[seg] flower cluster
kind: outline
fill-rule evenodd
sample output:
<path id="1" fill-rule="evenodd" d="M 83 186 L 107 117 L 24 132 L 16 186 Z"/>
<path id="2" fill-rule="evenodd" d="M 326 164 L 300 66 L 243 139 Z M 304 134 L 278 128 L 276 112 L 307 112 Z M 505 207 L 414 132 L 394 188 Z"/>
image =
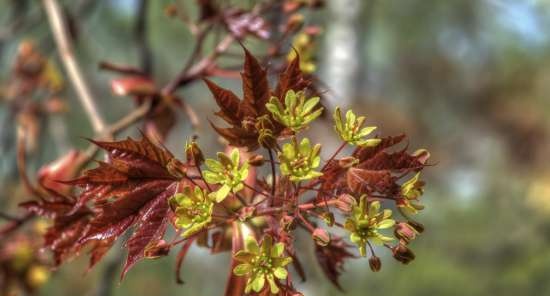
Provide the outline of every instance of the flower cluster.
<path id="1" fill-rule="evenodd" d="M 258 292 L 262 291 L 267 281 L 271 294 L 277 294 L 280 290 L 276 280 L 283 280 L 287 278 L 288 274 L 286 267 L 293 260 L 289 257 L 285 257 L 284 254 L 285 245 L 280 242 L 273 244 L 273 239 L 270 235 L 265 235 L 260 247 L 256 240 L 251 236 L 247 237 L 245 250 L 242 250 L 235 254 L 235 259 L 242 263 L 235 267 L 233 271 L 236 276 L 246 276 L 247 278 L 245 293 L 252 291 Z"/>
<path id="2" fill-rule="evenodd" d="M 381 205 L 379 201 L 374 201 L 369 204 L 367 204 L 366 196 L 362 196 L 358 205 L 353 206 L 352 211 L 352 215 L 346 220 L 345 227 L 350 233 L 350 241 L 357 245 L 361 256 L 366 256 L 366 246 L 371 242 L 378 244 L 382 244 L 386 242 L 391 242 L 394 238 L 383 235 L 378 231 L 394 226 L 395 222 L 394 220 L 389 218 L 392 216 L 392 210 L 386 209 L 380 212 Z"/>
<path id="3" fill-rule="evenodd" d="M 205 163 L 209 170 L 204 171 L 204 177 L 205 181 L 211 184 L 220 184 L 221 186 L 214 194 L 216 202 L 220 202 L 224 200 L 230 192 L 236 193 L 243 189 L 243 182 L 246 178 L 248 174 L 248 163 L 246 162 L 241 165 L 239 164 L 240 156 L 239 150 L 234 148 L 229 156 L 221 152 L 217 154 L 218 160 L 210 159 L 206 159 Z"/>

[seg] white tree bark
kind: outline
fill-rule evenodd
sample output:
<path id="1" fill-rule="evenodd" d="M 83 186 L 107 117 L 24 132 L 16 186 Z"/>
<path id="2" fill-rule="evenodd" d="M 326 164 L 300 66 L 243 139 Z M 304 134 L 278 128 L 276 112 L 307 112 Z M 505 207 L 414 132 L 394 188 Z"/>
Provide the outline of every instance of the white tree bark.
<path id="1" fill-rule="evenodd" d="M 356 95 L 356 91 L 357 75 L 359 74 L 360 66 L 359 40 L 358 36 L 360 31 L 360 18 L 362 10 L 362 3 L 365 0 L 328 0 L 329 20 L 326 27 L 327 31 L 325 41 L 325 52 L 322 76 L 323 80 L 329 88 L 328 98 L 331 105 L 347 106 L 350 105 Z"/>

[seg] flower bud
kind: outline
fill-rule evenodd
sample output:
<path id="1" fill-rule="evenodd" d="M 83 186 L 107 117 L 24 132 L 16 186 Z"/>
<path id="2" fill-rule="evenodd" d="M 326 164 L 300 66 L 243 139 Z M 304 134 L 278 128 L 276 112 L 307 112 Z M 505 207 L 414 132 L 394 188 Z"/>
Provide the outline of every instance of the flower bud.
<path id="1" fill-rule="evenodd" d="M 314 241 L 320 246 L 327 246 L 330 242 L 330 235 L 325 229 L 321 228 L 317 228 L 313 231 L 312 236 Z"/>
<path id="2" fill-rule="evenodd" d="M 356 201 L 354 197 L 349 194 L 342 194 L 338 197 L 338 201 L 335 205 L 338 209 L 346 213 L 351 211 L 353 206 L 356 205 Z"/>
<path id="3" fill-rule="evenodd" d="M 398 244 L 398 245 L 392 248 L 393 257 L 398 261 L 399 261 L 404 264 L 408 264 L 409 263 L 415 259 L 415 255 L 414 254 L 408 247 L 401 243 Z"/>
<path id="4" fill-rule="evenodd" d="M 412 227 L 419 233 L 423 233 L 425 229 L 423 224 L 420 223 L 415 221 L 408 221 L 407 223 Z"/>
<path id="5" fill-rule="evenodd" d="M 239 220 L 243 222 L 244 222 L 253 216 L 256 208 L 252 206 L 248 206 L 250 207 L 242 207 L 239 213 Z"/>
<path id="6" fill-rule="evenodd" d="M 147 77 L 141 76 L 127 76 L 125 77 L 119 78 L 111 80 L 111 87 L 112 91 L 115 95 L 122 96 L 151 96 L 157 94 L 157 89 L 153 81 Z"/>
<path id="7" fill-rule="evenodd" d="M 283 215 L 280 221 L 280 227 L 286 231 L 288 231 L 293 230 L 295 227 L 295 219 L 291 216 L 287 215 Z"/>
<path id="8" fill-rule="evenodd" d="M 320 216 L 325 222 L 328 226 L 332 227 L 334 225 L 335 221 L 334 214 L 330 212 L 325 212 L 320 215 Z"/>
<path id="9" fill-rule="evenodd" d="M 411 241 L 415 239 L 418 233 L 412 226 L 405 222 L 400 222 L 395 226 L 394 233 L 395 237 L 407 244 Z"/>
<path id="10" fill-rule="evenodd" d="M 378 257 L 374 255 L 373 256 L 369 258 L 369 263 L 370 269 L 374 272 L 378 272 L 381 268 L 382 263 L 379 257 Z"/>
<path id="11" fill-rule="evenodd" d="M 254 154 L 256 155 L 252 155 L 248 160 L 248 163 L 252 166 L 261 166 L 264 164 L 265 160 L 263 156 L 258 154 Z"/>
<path id="12" fill-rule="evenodd" d="M 201 150 L 195 140 L 194 138 L 190 143 L 186 144 L 185 151 L 187 161 L 195 163 L 196 166 L 200 165 L 205 161 L 204 156 Z"/>

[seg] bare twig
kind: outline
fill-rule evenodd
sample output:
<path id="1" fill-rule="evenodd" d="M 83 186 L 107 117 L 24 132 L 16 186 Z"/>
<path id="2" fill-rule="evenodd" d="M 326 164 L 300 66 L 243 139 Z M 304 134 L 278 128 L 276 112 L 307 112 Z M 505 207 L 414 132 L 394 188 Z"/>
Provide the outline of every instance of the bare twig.
<path id="1" fill-rule="evenodd" d="M 80 67 L 75 58 L 73 48 L 69 38 L 66 23 L 61 12 L 61 8 L 56 0 L 41 0 L 49 20 L 51 30 L 56 42 L 60 57 L 82 104 L 89 118 L 95 133 L 99 134 L 103 132 L 106 126 L 104 121 L 98 110 L 87 84 L 81 72 Z"/>

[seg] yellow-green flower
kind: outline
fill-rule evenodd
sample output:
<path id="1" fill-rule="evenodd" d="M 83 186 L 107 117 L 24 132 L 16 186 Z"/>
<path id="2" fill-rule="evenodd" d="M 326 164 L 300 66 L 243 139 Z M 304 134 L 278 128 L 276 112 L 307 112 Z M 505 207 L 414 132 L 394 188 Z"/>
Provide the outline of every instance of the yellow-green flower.
<path id="1" fill-rule="evenodd" d="M 379 230 L 390 228 L 395 224 L 394 220 L 390 218 L 392 214 L 392 210 L 384 209 L 381 213 L 380 210 L 381 205 L 379 201 L 374 201 L 367 205 L 367 197 L 362 195 L 359 205 L 354 205 L 352 211 L 351 217 L 348 218 L 345 224 L 345 228 L 350 232 L 350 240 L 358 246 L 361 256 L 366 256 L 366 246 L 369 241 L 380 244 L 394 240 L 392 238 L 379 233 Z"/>
<path id="2" fill-rule="evenodd" d="M 235 259 L 241 263 L 234 268 L 233 273 L 238 276 L 248 276 L 245 291 L 248 294 L 250 291 L 259 292 L 263 289 L 266 282 L 268 283 L 272 294 L 277 294 L 280 290 L 277 284 L 277 279 L 282 280 L 286 279 L 288 274 L 285 266 L 291 263 L 292 259 L 283 255 L 284 251 L 284 243 L 279 243 L 273 244 L 272 236 L 266 235 L 263 240 L 260 247 L 256 240 L 251 236 L 247 237 L 245 249 L 240 251 L 235 254 Z"/>
<path id="3" fill-rule="evenodd" d="M 218 184 L 223 185 L 213 194 L 217 203 L 224 200 L 230 192 L 236 193 L 244 188 L 243 182 L 246 178 L 248 174 L 248 164 L 246 161 L 239 167 L 239 160 L 240 156 L 238 148 L 234 148 L 229 156 L 226 155 L 220 152 L 217 154 L 219 161 L 212 159 L 206 159 L 205 163 L 208 169 L 204 171 L 204 175 L 205 181 L 211 184 Z"/>
<path id="4" fill-rule="evenodd" d="M 309 123 L 321 115 L 323 108 L 321 107 L 315 110 L 313 110 L 320 100 L 320 97 L 313 97 L 306 100 L 305 94 L 303 91 L 295 92 L 292 90 L 288 90 L 285 96 L 284 106 L 278 98 L 272 97 L 265 107 L 272 113 L 274 119 L 294 131 L 297 131 L 303 128 Z"/>
<path id="5" fill-rule="evenodd" d="M 357 117 L 352 110 L 347 110 L 345 117 L 345 122 L 343 122 L 340 109 L 339 107 L 336 107 L 333 116 L 335 123 L 335 129 L 341 138 L 343 140 L 351 145 L 366 146 L 372 147 L 378 145 L 381 140 L 379 139 L 364 139 L 377 128 L 375 126 L 371 126 L 363 127 L 366 117 L 362 116 Z"/>
<path id="6" fill-rule="evenodd" d="M 289 177 L 291 181 L 296 181 L 307 180 L 321 176 L 323 174 L 314 170 L 320 165 L 320 156 L 319 156 L 321 145 L 317 143 L 312 149 L 309 139 L 305 138 L 298 145 L 296 138 L 293 137 L 291 143 L 284 144 L 282 148 L 282 152 L 278 154 L 278 156 L 280 163 L 281 174 Z"/>
<path id="7" fill-rule="evenodd" d="M 419 180 L 420 173 L 418 173 L 409 180 L 402 184 L 401 189 L 401 194 L 403 198 L 398 201 L 397 205 L 403 210 L 407 213 L 412 214 L 417 214 L 419 210 L 423 210 L 424 206 L 418 203 L 420 197 L 423 193 L 423 188 L 424 182 Z"/>
<path id="8" fill-rule="evenodd" d="M 214 203 L 208 196 L 206 192 L 196 185 L 193 190 L 191 187 L 185 187 L 182 193 L 176 193 L 170 200 L 170 204 L 175 213 L 176 219 L 175 224 L 179 227 L 186 229 L 182 236 L 187 237 L 196 233 L 204 228 L 211 222 Z"/>

